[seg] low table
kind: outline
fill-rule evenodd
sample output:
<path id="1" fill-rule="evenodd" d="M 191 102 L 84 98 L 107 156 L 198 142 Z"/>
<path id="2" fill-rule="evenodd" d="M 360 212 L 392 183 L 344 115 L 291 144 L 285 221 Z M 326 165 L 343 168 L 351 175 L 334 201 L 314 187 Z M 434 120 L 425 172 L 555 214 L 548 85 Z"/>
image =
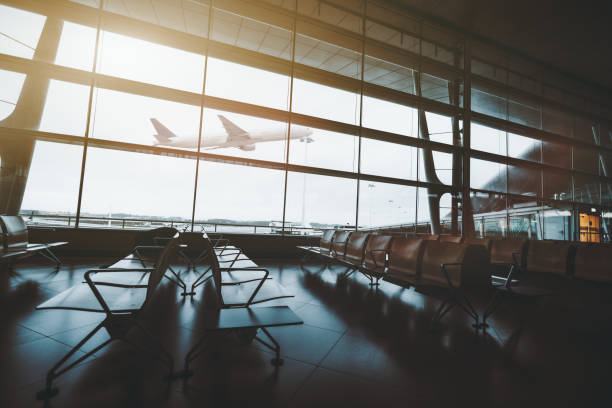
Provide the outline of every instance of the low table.
<path id="1" fill-rule="evenodd" d="M 194 374 L 189 367 L 190 363 L 202 354 L 204 345 L 209 334 L 217 332 L 237 332 L 242 339 L 248 337 L 240 334 L 253 333 L 247 340 L 256 340 L 276 353 L 275 357 L 271 360 L 271 364 L 277 367 L 282 365 L 284 360 L 280 358 L 280 346 L 266 328 L 273 327 L 304 324 L 302 320 L 287 306 L 270 306 L 272 307 L 238 308 L 205 311 L 205 331 L 203 336 L 186 355 L 185 362 L 185 369 L 174 376 L 186 379 Z M 271 344 L 263 340 L 256 335 L 259 328 L 273 344 Z"/>

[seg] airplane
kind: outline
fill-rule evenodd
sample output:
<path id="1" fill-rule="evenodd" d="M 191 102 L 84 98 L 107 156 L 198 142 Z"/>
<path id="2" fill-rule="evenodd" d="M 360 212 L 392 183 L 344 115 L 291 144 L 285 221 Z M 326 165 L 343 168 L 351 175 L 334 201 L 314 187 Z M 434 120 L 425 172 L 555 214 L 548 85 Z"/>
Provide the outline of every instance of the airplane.
<path id="1" fill-rule="evenodd" d="M 251 132 L 247 132 L 228 119 L 224 116 L 219 114 L 218 117 L 225 130 L 225 133 L 208 135 L 202 139 L 201 148 L 208 149 L 216 149 L 234 147 L 244 151 L 253 151 L 256 147 L 256 143 L 274 141 L 279 141 L 286 140 L 286 132 L 284 128 L 263 130 Z M 178 136 L 172 132 L 155 118 L 150 118 L 151 121 L 157 133 L 153 135 L 156 140 L 155 146 L 164 146 L 182 148 L 190 148 L 197 149 L 198 145 L 198 136 Z M 308 143 L 315 141 L 309 136 L 314 132 L 309 128 L 305 128 L 300 126 L 292 127 L 290 138 L 299 140 Z"/>

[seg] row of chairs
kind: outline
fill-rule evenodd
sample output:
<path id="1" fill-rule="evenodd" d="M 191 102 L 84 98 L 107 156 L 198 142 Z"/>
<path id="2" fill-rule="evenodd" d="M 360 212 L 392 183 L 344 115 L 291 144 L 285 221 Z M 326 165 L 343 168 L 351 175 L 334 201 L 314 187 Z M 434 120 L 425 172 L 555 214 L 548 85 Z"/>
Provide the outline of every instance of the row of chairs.
<path id="1" fill-rule="evenodd" d="M 612 283 L 612 272 L 610 268 L 610 247 L 605 245 L 577 245 L 573 243 L 556 241 L 499 240 L 430 235 L 415 237 L 382 235 L 356 231 L 325 230 L 317 247 L 298 247 L 308 254 L 323 258 L 327 263 L 332 262 L 347 266 L 347 271 L 341 278 L 345 278 L 356 272 L 365 275 L 372 285 L 377 285 L 380 279 L 405 287 L 414 287 L 417 291 L 438 297 L 442 301 L 432 321 L 432 329 L 452 307 L 458 306 L 474 319 L 474 327 L 486 329 L 486 320 L 508 296 L 519 297 L 543 297 L 561 293 L 572 286 L 576 280 L 601 283 Z M 482 313 L 482 322 L 470 299 L 475 296 L 486 296 L 488 302 Z"/>
<path id="2" fill-rule="evenodd" d="M 34 255 L 40 255 L 54 263 L 57 270 L 61 265 L 61 260 L 53 253 L 52 249 L 58 247 L 68 244 L 68 242 L 32 243 L 29 242 L 28 231 L 25 222 L 21 216 L 16 216 L 0 215 L 0 230 L 2 246 L 0 249 L 0 262 L 7 263 L 11 271 L 13 264 L 16 260 L 25 258 Z"/>
<path id="3" fill-rule="evenodd" d="M 189 368 L 190 362 L 198 356 L 204 341 L 198 341 L 185 360 L 185 370 L 174 373 L 174 359 L 157 338 L 149 333 L 141 323 L 139 317 L 148 307 L 162 280 L 166 278 L 181 288 L 185 295 L 187 286 L 179 273 L 173 269 L 174 261 L 182 257 L 187 262 L 188 268 L 200 274 L 191 287 L 191 291 L 212 277 L 220 306 L 214 311 L 214 316 L 205 315 L 205 330 L 237 331 L 242 340 L 247 332 L 249 341 L 255 339 L 272 349 L 277 355 L 271 362 L 275 365 L 282 364 L 279 345 L 267 331 L 266 327 L 303 323 L 286 305 L 251 309 L 254 304 L 292 296 L 285 293 L 282 287 L 273 281 L 267 269 L 259 267 L 239 249 L 222 240 L 213 241 L 205 234 L 179 234 L 174 228 L 161 228 L 137 235 L 132 249 L 129 254 L 116 262 L 103 268 L 88 270 L 84 276 L 84 281 L 51 298 L 38 306 L 38 310 L 60 309 L 103 313 L 106 317 L 59 361 L 47 373 L 45 389 L 36 394 L 38 399 L 47 400 L 57 394 L 57 388 L 53 388 L 53 383 L 58 377 L 115 340 L 125 341 L 158 359 L 168 368 L 169 373 L 166 379 L 187 378 L 192 374 Z M 108 331 L 109 339 L 83 355 L 69 365 L 64 364 L 101 329 Z M 133 330 L 139 330 L 155 343 L 155 350 L 130 340 L 127 335 Z M 256 336 L 259 329 L 268 337 L 272 345 Z M 201 273 L 197 268 L 207 259 L 206 267 Z"/>

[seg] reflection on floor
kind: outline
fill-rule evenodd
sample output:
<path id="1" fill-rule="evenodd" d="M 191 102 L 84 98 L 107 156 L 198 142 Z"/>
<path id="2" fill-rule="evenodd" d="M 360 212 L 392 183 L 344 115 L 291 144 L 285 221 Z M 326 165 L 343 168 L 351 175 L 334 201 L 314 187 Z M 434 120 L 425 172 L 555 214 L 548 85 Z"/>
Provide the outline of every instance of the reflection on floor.
<path id="1" fill-rule="evenodd" d="M 440 333 L 430 334 L 427 329 L 438 302 L 384 282 L 378 289 L 370 289 L 365 278 L 355 275 L 345 282 L 336 280 L 343 267 L 323 268 L 314 262 L 303 269 L 298 261 L 260 261 L 296 298 L 275 302 L 289 305 L 305 320 L 305 325 L 270 329 L 281 344 L 285 365 L 275 372 L 269 351 L 255 344 L 245 346 L 234 338 L 216 338 L 206 354 L 194 363 L 195 374 L 185 388 L 179 380 L 166 387 L 161 380 L 164 367 L 117 341 L 58 380 L 60 391 L 51 406 L 74 407 L 318 406 L 451 407 L 539 407 L 612 406 L 612 388 L 609 384 L 612 355 L 608 349 L 612 336 L 609 301 L 607 309 L 593 314 L 595 303 L 578 310 L 585 302 L 549 299 L 534 310 L 519 336 L 514 329 L 519 326 L 515 309 L 524 305 L 512 304 L 493 317 L 487 336 L 475 334 L 466 315 L 454 310 L 444 319 Z M 1 374 L 0 407 L 40 406 L 33 396 L 42 388 L 45 371 L 103 318 L 98 314 L 69 311 L 34 311 L 33 306 L 82 280 L 85 270 L 105 263 L 104 259 L 72 259 L 56 274 L 48 268 L 32 264 L 19 267 L 14 277 L 2 272 L 0 348 Z M 209 281 L 192 300 L 183 300 L 169 282 L 161 289 L 143 319 L 170 350 L 180 368 L 185 354 L 199 335 L 198 315 L 202 308 L 216 306 L 214 288 Z M 87 351 L 107 338 L 100 334 L 82 349 Z M 192 272 L 185 280 L 196 279 Z"/>

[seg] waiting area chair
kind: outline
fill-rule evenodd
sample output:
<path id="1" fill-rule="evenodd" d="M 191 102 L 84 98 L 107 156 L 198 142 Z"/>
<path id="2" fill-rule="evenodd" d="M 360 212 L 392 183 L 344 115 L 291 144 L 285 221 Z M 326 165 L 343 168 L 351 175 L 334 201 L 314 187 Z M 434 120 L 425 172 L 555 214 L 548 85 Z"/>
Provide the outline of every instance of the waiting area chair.
<path id="1" fill-rule="evenodd" d="M 11 269 L 14 260 L 38 254 L 54 262 L 57 270 L 61 265 L 61 260 L 53 253 L 52 248 L 63 246 L 68 244 L 68 242 L 30 243 L 28 236 L 28 230 L 26 224 L 21 216 L 16 216 L 0 215 L 0 226 L 2 234 L 2 248 L 0 251 L 0 259 L 7 260 Z"/>
<path id="2" fill-rule="evenodd" d="M 72 287 L 37 306 L 38 310 L 60 309 L 65 310 L 74 310 L 105 314 L 106 318 L 90 332 L 59 361 L 48 372 L 46 378 L 46 388 L 37 394 L 38 399 L 47 400 L 58 393 L 58 389 L 53 387 L 53 381 L 115 340 L 122 340 L 137 347 L 161 361 L 168 367 L 170 376 L 173 372 L 173 358 L 155 337 L 150 335 L 138 320 L 138 315 L 147 307 L 166 272 L 179 247 L 179 237 L 177 233 L 165 246 L 161 252 L 153 268 L 137 268 L 125 269 L 117 268 L 93 269 L 86 272 L 84 276 L 84 282 Z M 84 354 L 72 363 L 64 367 L 64 363 L 94 336 L 100 329 L 105 329 L 111 338 Z M 126 337 L 132 329 L 138 329 L 157 344 L 159 352 L 154 352 L 143 346 L 135 344 Z"/>

